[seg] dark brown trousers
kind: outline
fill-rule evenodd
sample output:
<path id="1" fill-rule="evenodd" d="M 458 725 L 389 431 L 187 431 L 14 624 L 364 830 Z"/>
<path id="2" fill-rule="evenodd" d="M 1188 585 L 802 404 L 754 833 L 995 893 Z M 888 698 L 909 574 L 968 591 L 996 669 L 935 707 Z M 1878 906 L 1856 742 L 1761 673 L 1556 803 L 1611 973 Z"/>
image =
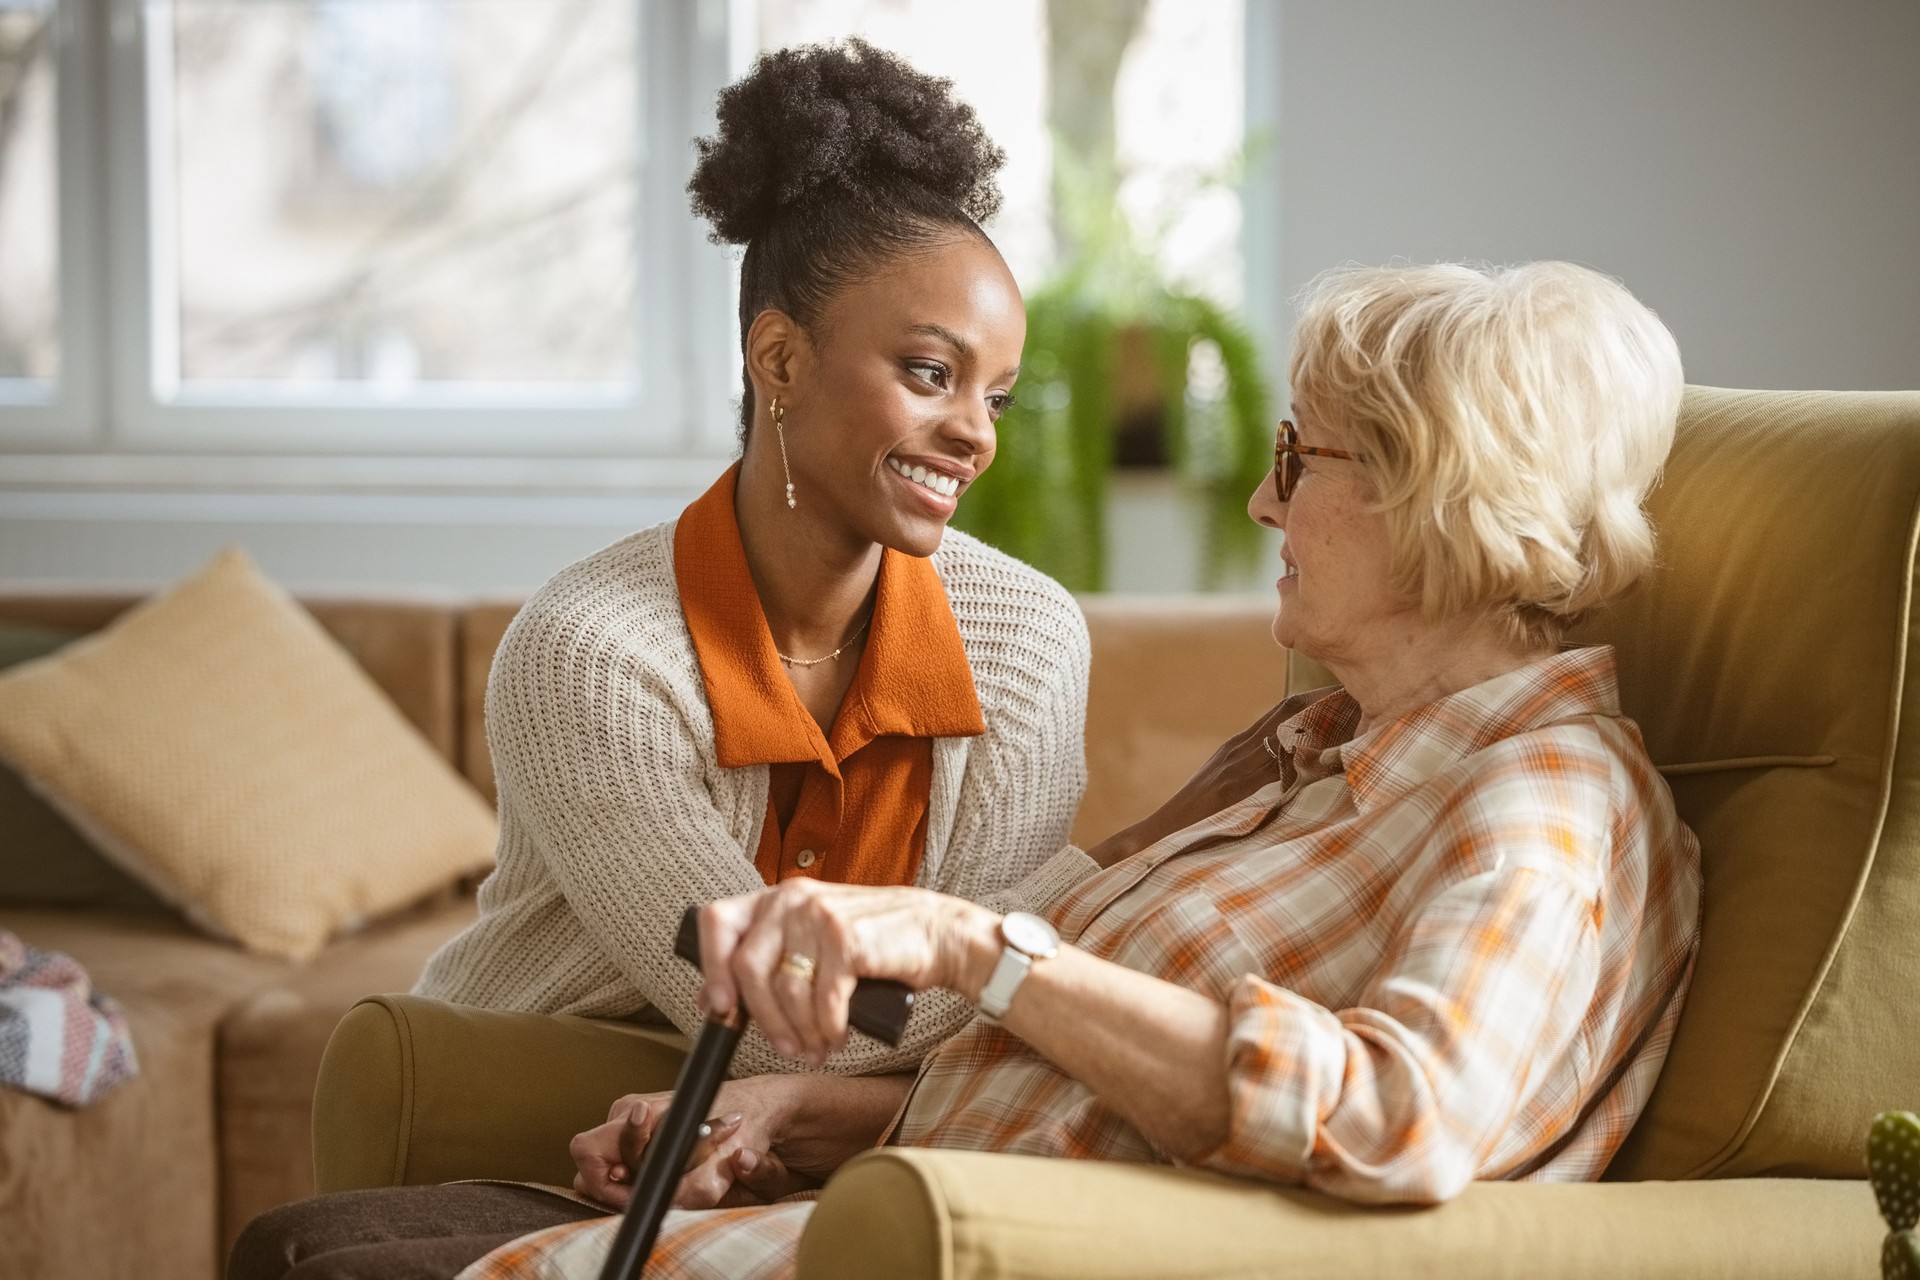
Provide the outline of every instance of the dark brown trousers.
<path id="1" fill-rule="evenodd" d="M 369 1189 L 325 1195 L 276 1208 L 251 1222 L 237 1241 L 227 1267 L 227 1280 L 447 1280 L 495 1248 L 531 1231 L 605 1215 L 602 1211 L 526 1187 L 476 1183 Z"/>

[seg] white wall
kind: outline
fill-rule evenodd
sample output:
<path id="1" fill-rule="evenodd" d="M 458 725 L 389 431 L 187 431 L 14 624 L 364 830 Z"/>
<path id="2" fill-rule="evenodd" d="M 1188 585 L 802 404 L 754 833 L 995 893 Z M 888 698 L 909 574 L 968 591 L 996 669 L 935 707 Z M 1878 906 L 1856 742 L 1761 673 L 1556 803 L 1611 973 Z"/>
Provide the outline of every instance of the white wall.
<path id="1" fill-rule="evenodd" d="M 1319 270 L 1344 261 L 1569 258 L 1621 277 L 1677 334 L 1690 382 L 1749 388 L 1920 388 L 1920 4 L 1898 0 L 1289 0 L 1281 6 L 1282 225 L 1277 288 L 1289 294 Z"/>
<path id="2" fill-rule="evenodd" d="M 1691 381 L 1740 387 L 1920 387 L 1920 3 L 1894 0 L 1253 0 L 1254 74 L 1248 101 L 1281 121 L 1279 187 L 1252 226 L 1253 300 L 1278 318 L 1282 299 L 1318 270 L 1345 260 L 1572 257 L 1621 277 L 1677 332 Z M 183 574 L 226 542 L 246 543 L 275 576 L 294 586 L 423 584 L 459 590 L 526 590 L 569 559 L 674 511 L 698 490 L 681 463 L 671 483 L 529 498 L 446 493 L 128 494 L 37 482 L 0 488 L 0 576 L 158 582 Z M 1116 496 L 1115 587 L 1181 590 L 1193 584 L 1177 503 L 1160 489 L 1127 483 Z"/>

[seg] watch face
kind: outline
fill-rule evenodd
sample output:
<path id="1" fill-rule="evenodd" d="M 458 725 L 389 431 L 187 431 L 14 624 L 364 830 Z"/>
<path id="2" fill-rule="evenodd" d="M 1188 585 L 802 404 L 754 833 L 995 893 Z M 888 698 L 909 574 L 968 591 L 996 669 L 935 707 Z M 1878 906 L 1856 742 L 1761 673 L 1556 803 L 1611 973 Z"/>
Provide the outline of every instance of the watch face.
<path id="1" fill-rule="evenodd" d="M 1005 941 L 1020 952 L 1033 957 L 1050 957 L 1058 950 L 1059 934 L 1045 919 L 1029 913 L 1013 912 L 1004 917 L 1001 928 Z"/>

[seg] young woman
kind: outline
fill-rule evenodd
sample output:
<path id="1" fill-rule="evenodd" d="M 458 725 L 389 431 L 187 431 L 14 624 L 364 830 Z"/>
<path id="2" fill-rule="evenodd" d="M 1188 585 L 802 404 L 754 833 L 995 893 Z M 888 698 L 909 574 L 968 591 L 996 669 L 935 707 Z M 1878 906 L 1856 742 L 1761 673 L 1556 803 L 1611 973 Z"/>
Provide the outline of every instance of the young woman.
<path id="1" fill-rule="evenodd" d="M 432 958 L 416 991 L 455 1002 L 519 1010 L 623 1017 L 649 1006 L 686 1031 L 697 1026 L 697 974 L 671 953 L 682 909 L 797 876 L 867 885 L 918 885 L 1009 907 L 1041 901 L 1091 867 L 1077 851 L 1061 855 L 1084 782 L 1081 742 L 1089 645 L 1069 594 L 1039 573 L 947 527 L 958 500 L 995 455 L 995 422 L 1010 402 L 1026 328 L 1020 291 L 979 223 L 999 202 L 992 177 L 1004 158 L 947 86 L 860 42 L 773 53 L 720 97 L 718 137 L 701 142 L 692 200 L 721 241 L 745 245 L 739 304 L 744 366 L 741 460 L 676 521 L 639 532 L 564 570 L 530 600 L 505 637 L 489 681 L 488 718 L 503 824 L 497 869 L 480 892 L 481 919 Z M 820 1067 L 854 1073 L 900 1069 L 956 1030 L 968 1011 L 951 997 L 923 1007 L 898 1051 L 857 1045 Z M 736 1059 L 741 1074 L 793 1068 L 755 1034 Z"/>
<path id="2" fill-rule="evenodd" d="M 488 732 L 499 786 L 499 865 L 480 892 L 480 920 L 434 955 L 415 990 L 450 1002 L 601 1017 L 657 1013 L 687 1031 L 696 1027 L 698 975 L 671 952 L 683 909 L 797 877 L 864 885 L 922 886 L 1005 910 L 1036 909 L 1095 866 L 1065 842 L 1084 786 L 1082 736 L 1089 651 L 1084 623 L 1068 593 L 1045 576 L 947 527 L 960 497 L 995 455 L 995 422 L 1011 401 L 1025 333 L 1024 303 L 1005 263 L 977 224 L 998 206 L 994 175 L 1004 158 L 947 86 L 860 42 L 771 53 L 720 97 L 718 137 L 702 141 L 691 195 L 719 241 L 744 245 L 739 304 L 744 370 L 741 460 L 675 521 L 637 533 L 562 571 L 532 598 L 504 637 L 488 686 Z M 459 1185 L 347 1193 L 289 1206 L 257 1220 L 237 1245 L 229 1275 L 450 1276 L 505 1238 L 598 1211 L 521 1187 Z M 807 1061 L 831 1073 L 857 1074 L 908 1069 L 971 1017 L 965 1001 L 944 992 L 923 1001 L 897 1051 L 865 1043 Z M 739 1074 L 796 1069 L 755 1032 L 734 1060 Z"/>

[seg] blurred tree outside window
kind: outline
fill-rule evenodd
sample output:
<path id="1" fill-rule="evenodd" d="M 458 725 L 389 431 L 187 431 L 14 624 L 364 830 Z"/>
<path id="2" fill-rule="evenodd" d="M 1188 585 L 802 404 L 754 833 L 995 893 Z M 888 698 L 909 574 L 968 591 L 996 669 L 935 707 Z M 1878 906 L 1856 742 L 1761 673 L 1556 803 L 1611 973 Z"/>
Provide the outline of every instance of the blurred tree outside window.
<path id="1" fill-rule="evenodd" d="M 451 17 L 445 0 L 374 6 L 354 0 L 317 0 L 308 61 L 315 88 L 319 142 L 345 182 L 364 192 L 391 193 L 423 179 L 451 156 L 457 128 Z"/>
<path id="2" fill-rule="evenodd" d="M 54 0 L 0 0 L 0 400 L 42 396 L 59 374 L 59 327 L 55 91 L 53 49 Z"/>
<path id="3" fill-rule="evenodd" d="M 1001 176 L 1004 205 L 988 229 L 1026 291 L 1040 287 L 1059 269 L 1063 248 L 1055 192 L 1055 139 L 1093 139 L 1120 176 L 1118 199 L 1169 275 L 1192 280 L 1224 306 L 1241 302 L 1240 201 L 1232 188 L 1204 180 L 1233 166 L 1243 148 L 1243 7 L 1239 0 L 976 0 L 959 7 L 946 0 L 756 0 L 756 48 L 762 50 L 856 35 L 898 54 L 923 71 L 950 79 L 1009 158 Z"/>
<path id="4" fill-rule="evenodd" d="M 571 385 L 619 391 L 638 379 L 636 292 L 643 285 L 638 236 L 640 49 L 636 5 L 630 0 L 176 0 L 172 6 L 171 145 L 153 158 L 171 168 L 153 188 L 176 232 L 156 280 L 177 280 L 177 297 L 160 301 L 177 325 L 177 383 L 274 383 L 313 390 L 358 385 L 401 397 L 419 384 Z"/>

